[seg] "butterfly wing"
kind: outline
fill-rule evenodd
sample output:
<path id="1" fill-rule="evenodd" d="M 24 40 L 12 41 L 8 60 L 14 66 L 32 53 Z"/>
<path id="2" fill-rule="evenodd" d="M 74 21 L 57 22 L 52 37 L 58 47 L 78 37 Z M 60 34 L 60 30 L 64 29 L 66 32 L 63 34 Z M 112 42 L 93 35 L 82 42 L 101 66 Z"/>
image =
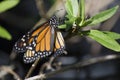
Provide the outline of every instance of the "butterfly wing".
<path id="1" fill-rule="evenodd" d="M 54 56 L 55 56 L 59 55 L 65 52 L 65 45 L 63 37 L 60 31 L 57 31 L 56 34 L 55 44 L 54 51 Z"/>
<path id="2" fill-rule="evenodd" d="M 46 24 L 45 22 L 41 27 L 31 31 L 24 35 L 23 36 L 23 37 L 16 42 L 13 48 L 14 51 L 19 53 L 22 52 L 26 52 L 28 48 L 30 48 L 31 45 L 32 48 L 35 44 L 35 37 L 39 34 L 37 33 L 42 32 L 43 29 L 44 31 L 44 27 L 45 29 L 47 25 Z M 29 46 L 29 47 L 28 47 L 28 46 Z"/>
<path id="3" fill-rule="evenodd" d="M 55 33 L 55 29 L 52 27 L 48 26 L 48 29 L 45 30 L 40 34 L 39 35 L 37 38 L 36 44 L 37 42 L 37 44 L 35 48 L 36 52 L 36 57 L 40 57 L 39 56 L 42 58 L 50 55 L 53 51 L 54 41 Z"/>
<path id="4" fill-rule="evenodd" d="M 26 35 L 22 35 L 24 36 L 16 42 L 13 48 L 14 51 L 19 53 L 20 52 L 25 52 L 26 50 L 26 46 L 28 45 L 29 37 L 29 31 Z"/>
<path id="5" fill-rule="evenodd" d="M 48 24 L 50 23 L 47 23 L 45 24 L 36 30 L 32 32 L 31 36 L 32 36 L 31 40 L 30 38 L 28 42 L 29 42 L 29 46 L 27 46 L 27 50 L 25 54 L 24 52 L 24 57 L 23 58 L 25 63 L 30 63 L 37 59 L 37 58 L 41 58 L 46 57 L 50 55 L 51 55 L 51 54 L 53 51 L 55 35 L 55 31 L 54 27 L 52 27 Z"/>
<path id="6" fill-rule="evenodd" d="M 24 35 L 22 39 L 18 40 L 19 41 L 15 44 L 14 49 L 19 52 L 25 52 L 24 55 L 23 59 L 25 63 L 30 63 L 34 61 L 38 58 L 41 58 L 46 57 L 52 54 L 53 52 L 55 56 L 56 55 L 60 54 L 64 52 L 64 48 L 65 48 L 63 37 L 62 38 L 61 32 L 57 31 L 56 29 L 58 25 L 58 22 L 56 16 L 53 16 L 50 20 L 42 25 L 36 29 L 29 32 L 25 35 Z"/>

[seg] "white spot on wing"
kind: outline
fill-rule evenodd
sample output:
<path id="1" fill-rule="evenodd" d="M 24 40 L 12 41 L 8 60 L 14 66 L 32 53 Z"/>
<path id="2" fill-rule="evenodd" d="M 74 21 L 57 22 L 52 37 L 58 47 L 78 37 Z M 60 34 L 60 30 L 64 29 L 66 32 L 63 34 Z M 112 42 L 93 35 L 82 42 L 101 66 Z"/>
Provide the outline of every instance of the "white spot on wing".
<path id="1" fill-rule="evenodd" d="M 32 50 L 32 47 L 28 47 L 29 50 Z"/>

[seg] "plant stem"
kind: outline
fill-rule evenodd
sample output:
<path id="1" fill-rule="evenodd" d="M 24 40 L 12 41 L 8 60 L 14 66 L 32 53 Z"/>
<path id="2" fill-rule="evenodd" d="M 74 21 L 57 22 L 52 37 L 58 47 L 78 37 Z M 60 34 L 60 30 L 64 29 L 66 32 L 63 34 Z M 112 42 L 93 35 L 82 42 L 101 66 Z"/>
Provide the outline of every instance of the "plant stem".
<path id="1" fill-rule="evenodd" d="M 111 60 L 120 58 L 120 55 L 118 55 L 112 54 L 114 55 L 109 55 L 97 57 L 86 60 L 73 64 L 70 65 L 66 67 L 64 67 L 58 70 L 44 74 L 37 75 L 26 79 L 24 80 L 30 80 L 43 79 L 48 78 L 57 74 L 63 72 L 67 71 L 71 69 L 82 68 L 86 66 L 89 66 L 93 64 L 102 62 Z"/>
<path id="2" fill-rule="evenodd" d="M 25 77 L 26 78 L 27 78 L 31 75 L 38 63 L 40 59 L 39 57 L 37 60 L 36 58 L 36 60 L 32 65 L 27 74 Z"/>

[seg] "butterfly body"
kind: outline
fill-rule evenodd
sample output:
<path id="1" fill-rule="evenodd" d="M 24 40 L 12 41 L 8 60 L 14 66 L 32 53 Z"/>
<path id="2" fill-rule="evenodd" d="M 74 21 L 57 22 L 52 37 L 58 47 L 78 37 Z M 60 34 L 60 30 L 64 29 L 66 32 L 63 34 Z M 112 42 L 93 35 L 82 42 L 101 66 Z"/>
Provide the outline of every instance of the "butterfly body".
<path id="1" fill-rule="evenodd" d="M 51 56 L 51 55 L 56 56 L 60 54 L 64 53 L 65 49 L 64 39 L 63 38 L 61 33 L 58 29 L 57 27 L 58 25 L 59 24 L 56 16 L 52 16 L 54 17 L 50 18 L 50 20 L 49 20 L 41 25 L 41 26 L 36 29 L 30 31 L 26 34 L 19 40 L 15 43 L 14 50 L 17 52 L 24 52 L 24 56 L 23 59 L 25 63 L 30 63 L 34 61 L 38 58 L 42 58 L 46 57 Z"/>

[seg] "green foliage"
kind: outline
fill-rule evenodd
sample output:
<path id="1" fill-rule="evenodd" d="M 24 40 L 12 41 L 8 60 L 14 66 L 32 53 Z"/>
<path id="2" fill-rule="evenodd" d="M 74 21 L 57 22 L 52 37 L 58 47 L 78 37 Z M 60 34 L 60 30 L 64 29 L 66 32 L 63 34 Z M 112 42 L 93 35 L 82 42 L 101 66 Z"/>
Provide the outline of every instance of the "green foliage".
<path id="1" fill-rule="evenodd" d="M 83 36 L 87 36 L 93 39 L 102 45 L 110 49 L 115 51 L 120 52 L 120 46 L 116 40 L 116 39 L 120 39 L 120 34 L 112 32 L 106 31 L 90 30 L 86 31 L 82 31 L 82 27 L 84 27 L 98 24 L 108 19 L 114 15 L 117 10 L 118 10 L 119 6 L 116 6 L 112 8 L 101 12 L 90 18 L 86 20 L 85 19 L 85 0 L 80 0 L 80 2 L 77 1 L 79 0 L 67 0 L 65 6 L 67 13 L 66 18 L 68 19 L 65 22 L 65 24 L 59 26 L 59 28 L 68 30 L 71 29 L 73 28 L 71 27 L 76 27 L 76 29 L 78 33 L 79 34 Z M 76 26 L 73 25 L 75 24 Z"/>
<path id="2" fill-rule="evenodd" d="M 112 33 L 109 34 L 109 31 L 107 35 L 106 33 L 97 30 L 90 30 L 89 34 L 88 34 L 88 37 L 89 37 L 95 40 L 99 43 L 102 44 L 104 46 L 110 49 L 115 51 L 120 52 L 120 45 L 115 41 L 116 38 L 118 38 L 118 37 L 115 37 L 113 38 L 113 36 L 109 36 L 109 35 L 112 35 Z M 120 34 L 119 34 L 119 37 L 120 37 Z M 109 35 L 108 35 L 109 34 Z M 115 38 L 115 39 L 114 39 Z"/>
<path id="3" fill-rule="evenodd" d="M 78 20 L 82 20 L 78 22 L 80 22 L 79 25 L 81 26 L 83 23 L 85 19 L 85 1 L 84 0 L 80 0 L 79 5 L 79 12 L 80 10 L 79 14 L 80 12 L 79 16 L 80 14 L 80 19 Z"/>
<path id="4" fill-rule="evenodd" d="M 1 26 L 0 27 L 0 37 L 8 40 L 11 40 L 12 37 L 11 36 L 7 30 Z"/>
<path id="5" fill-rule="evenodd" d="M 19 3 L 19 0 L 4 0 L 0 2 L 0 13 L 4 12 L 9 9 L 13 8 L 15 6 Z"/>
<path id="6" fill-rule="evenodd" d="M 103 31 L 103 33 L 107 35 L 113 39 L 118 40 L 116 39 L 120 39 L 120 34 L 113 32 L 107 31 Z"/>
<path id="7" fill-rule="evenodd" d="M 84 0 L 80 0 L 80 2 L 79 2 L 76 0 L 67 0 L 66 4 L 65 5 L 67 13 L 66 17 L 69 19 L 65 21 L 65 23 L 64 27 L 59 26 L 59 28 L 71 28 L 73 23 L 77 23 L 75 24 L 80 27 L 84 27 L 92 25 L 95 25 L 100 23 L 108 19 L 114 15 L 117 10 L 119 6 L 116 6 L 112 8 L 105 11 L 99 13 L 89 19 L 85 20 L 85 3 L 84 5 L 85 1 Z"/>
<path id="8" fill-rule="evenodd" d="M 58 28 L 63 29 L 67 28 L 66 27 L 66 24 L 64 24 L 59 26 L 58 27 Z"/>
<path id="9" fill-rule="evenodd" d="M 68 18 L 71 19 L 69 17 L 74 16 L 72 17 L 77 17 L 78 13 L 78 10 L 79 8 L 77 0 L 67 0 L 66 5 L 65 5 L 67 13 L 68 13 Z"/>
<path id="10" fill-rule="evenodd" d="M 4 12 L 14 7 L 18 4 L 20 0 L 4 0 L 0 2 L 0 13 Z M 12 38 L 8 31 L 1 26 L 0 27 L 0 37 L 8 40 L 11 40 Z"/>
<path id="11" fill-rule="evenodd" d="M 78 13 L 78 4 L 77 0 L 67 0 L 65 7 L 66 7 L 66 10 L 68 14 L 65 16 L 69 19 L 66 21 L 65 20 L 65 24 L 58 27 L 61 28 L 67 28 L 67 30 L 71 28 L 72 23 L 74 23 L 77 17 Z M 75 5 L 77 6 L 74 6 Z"/>
<path id="12" fill-rule="evenodd" d="M 100 23 L 108 19 L 113 16 L 119 7 L 120 6 L 116 6 L 112 8 L 105 11 L 101 12 L 98 14 L 85 21 L 83 25 L 80 26 L 83 26 L 88 25 L 86 26 L 91 25 L 95 25 Z"/>

